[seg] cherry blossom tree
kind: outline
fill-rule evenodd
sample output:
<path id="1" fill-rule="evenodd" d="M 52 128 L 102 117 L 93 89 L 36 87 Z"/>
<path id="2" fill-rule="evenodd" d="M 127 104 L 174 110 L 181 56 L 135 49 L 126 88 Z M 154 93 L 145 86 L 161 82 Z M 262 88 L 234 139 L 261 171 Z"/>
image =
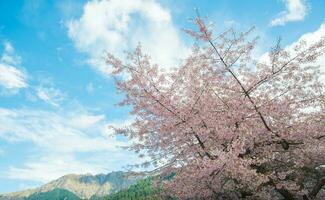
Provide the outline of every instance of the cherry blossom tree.
<path id="1" fill-rule="evenodd" d="M 120 105 L 132 106 L 132 113 L 136 118 L 132 126 L 116 129 L 117 133 L 124 134 L 134 142 L 130 148 L 141 155 L 147 156 L 151 159 L 147 164 L 153 164 L 163 174 L 175 172 L 175 177 L 170 181 L 164 182 L 165 191 L 170 195 L 185 199 L 308 199 L 319 198 L 321 189 L 325 181 L 322 165 L 325 165 L 325 128 L 324 115 L 325 111 L 324 86 L 319 80 L 319 67 L 315 66 L 316 59 L 325 53 L 325 38 L 320 38 L 312 44 L 301 41 L 289 49 L 282 47 L 279 40 L 263 58 L 252 57 L 252 51 L 256 45 L 257 39 L 251 37 L 252 30 L 242 33 L 236 33 L 232 28 L 215 36 L 211 26 L 207 26 L 201 16 L 193 20 L 199 30 L 185 30 L 198 41 L 192 48 L 191 53 L 181 65 L 172 70 L 165 72 L 156 64 L 152 63 L 149 56 L 143 53 L 139 45 L 134 52 L 128 53 L 127 60 L 123 61 L 108 53 L 107 63 L 113 67 L 113 76 L 118 90 L 126 95 Z"/>

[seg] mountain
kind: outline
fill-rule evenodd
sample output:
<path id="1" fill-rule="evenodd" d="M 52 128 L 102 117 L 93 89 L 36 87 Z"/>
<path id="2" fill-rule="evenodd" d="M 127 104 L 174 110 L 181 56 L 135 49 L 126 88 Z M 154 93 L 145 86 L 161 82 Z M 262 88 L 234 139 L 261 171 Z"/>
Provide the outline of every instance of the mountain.
<path id="1" fill-rule="evenodd" d="M 107 174 L 103 174 L 93 175 L 89 174 L 83 175 L 78 175 L 72 174 L 64 176 L 56 180 L 50 182 L 38 188 L 17 192 L 10 193 L 2 196 L 0 196 L 0 200 L 20 200 L 35 194 L 38 193 L 46 193 L 52 191 L 56 189 L 63 189 L 72 193 L 83 199 L 88 199 L 94 196 L 98 197 L 102 197 L 106 195 L 114 193 L 131 185 L 135 183 L 139 180 L 144 178 L 149 175 L 144 172 L 114 172 Z"/>
<path id="2" fill-rule="evenodd" d="M 55 188 L 57 189 L 52 190 L 47 192 L 35 193 L 25 199 L 26 200 L 81 200 L 80 198 L 71 192 L 67 190 L 63 189 Z"/>

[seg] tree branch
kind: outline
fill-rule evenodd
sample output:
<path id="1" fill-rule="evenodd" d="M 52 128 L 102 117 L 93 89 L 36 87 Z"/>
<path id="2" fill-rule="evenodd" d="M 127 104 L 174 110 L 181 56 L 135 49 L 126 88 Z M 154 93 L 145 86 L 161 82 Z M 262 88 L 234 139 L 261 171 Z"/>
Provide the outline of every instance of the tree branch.
<path id="1" fill-rule="evenodd" d="M 226 69 L 232 76 L 236 81 L 244 93 L 248 98 L 250 102 L 253 106 L 255 111 L 256 111 L 260 118 L 263 124 L 267 130 L 273 133 L 273 132 L 266 122 L 266 121 L 253 100 L 241 82 L 229 67 L 228 64 L 227 64 L 219 53 L 217 49 L 214 44 L 213 44 L 211 40 L 208 41 L 213 48 L 216 53 L 225 67 Z M 278 135 L 276 132 L 275 134 L 278 136 Z"/>

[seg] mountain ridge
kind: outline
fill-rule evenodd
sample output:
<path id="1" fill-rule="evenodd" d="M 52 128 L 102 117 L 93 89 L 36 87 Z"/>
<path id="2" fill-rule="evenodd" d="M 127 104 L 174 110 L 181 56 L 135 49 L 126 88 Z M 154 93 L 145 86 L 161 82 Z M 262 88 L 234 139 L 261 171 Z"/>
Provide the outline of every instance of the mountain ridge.
<path id="1" fill-rule="evenodd" d="M 125 172 L 121 171 L 117 171 L 106 174 L 102 174 L 104 173 L 94 175 L 90 174 L 85 174 L 81 175 L 77 174 L 71 174 L 65 175 L 57 179 L 43 185 L 37 188 L 31 189 L 5 194 L 0 195 L 0 200 L 18 200 L 26 198 L 36 193 L 42 193 L 51 191 L 55 189 L 63 189 L 73 193 L 82 199 L 89 199 L 93 196 L 102 197 L 111 194 L 127 187 L 148 176 L 149 174 L 146 172 L 131 172 L 133 171 Z"/>

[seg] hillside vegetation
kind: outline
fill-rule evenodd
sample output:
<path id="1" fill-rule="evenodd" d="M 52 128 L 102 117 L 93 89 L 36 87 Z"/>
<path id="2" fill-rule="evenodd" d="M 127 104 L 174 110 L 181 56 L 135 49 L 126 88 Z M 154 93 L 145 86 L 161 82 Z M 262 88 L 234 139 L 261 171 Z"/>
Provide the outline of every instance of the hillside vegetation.
<path id="1" fill-rule="evenodd" d="M 73 193 L 67 190 L 63 189 L 55 188 L 57 189 L 55 189 L 51 191 L 45 192 L 35 193 L 30 196 L 24 199 L 27 200 L 81 200 L 80 198 Z"/>
<path id="2" fill-rule="evenodd" d="M 129 188 L 123 189 L 118 192 L 114 194 L 112 194 L 104 198 L 106 200 L 165 200 L 166 198 L 161 197 L 160 192 L 161 194 L 161 189 L 159 188 L 154 187 L 152 181 L 153 183 L 154 177 L 150 177 L 143 180 L 138 181 L 136 184 L 130 186 Z"/>

